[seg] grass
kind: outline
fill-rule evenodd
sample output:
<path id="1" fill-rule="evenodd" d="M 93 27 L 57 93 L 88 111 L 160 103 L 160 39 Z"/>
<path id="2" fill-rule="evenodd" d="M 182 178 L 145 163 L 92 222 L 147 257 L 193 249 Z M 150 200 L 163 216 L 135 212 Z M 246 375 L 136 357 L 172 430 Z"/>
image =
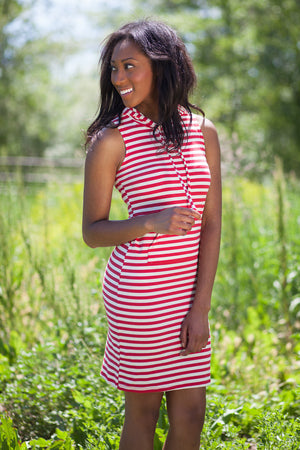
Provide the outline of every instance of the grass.
<path id="1" fill-rule="evenodd" d="M 0 449 L 32 448 L 117 449 L 123 420 L 124 404 L 122 394 L 104 383 L 99 375 L 106 334 L 106 320 L 101 299 L 101 280 L 111 248 L 91 250 L 81 240 L 82 184 L 33 186 L 19 183 L 1 187 L 0 208 Z M 243 179 L 234 179 L 230 187 L 225 181 L 222 246 L 220 261 L 214 290 L 211 324 L 214 351 L 212 361 L 212 384 L 208 390 L 207 416 L 202 438 L 203 449 L 274 449 L 297 450 L 300 442 L 299 405 L 297 398 L 299 381 L 300 277 L 299 251 L 300 247 L 299 226 L 300 216 L 299 183 L 293 179 L 284 180 L 279 166 L 276 177 L 263 185 Z M 155 439 L 155 450 L 160 450 L 168 427 L 165 404 L 163 402 Z M 115 218 L 126 218 L 126 211 L 116 193 L 113 200 L 111 215 Z"/>

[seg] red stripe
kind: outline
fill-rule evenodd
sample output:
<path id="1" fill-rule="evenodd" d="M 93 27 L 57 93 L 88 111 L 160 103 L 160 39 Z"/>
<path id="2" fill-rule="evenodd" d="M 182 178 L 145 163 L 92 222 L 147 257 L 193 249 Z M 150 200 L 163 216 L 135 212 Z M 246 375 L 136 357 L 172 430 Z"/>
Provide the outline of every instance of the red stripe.
<path id="1" fill-rule="evenodd" d="M 178 356 L 180 349 L 180 330 L 182 321 L 191 306 L 195 288 L 201 224 L 200 219 L 186 236 L 172 236 L 150 233 L 129 243 L 121 245 L 115 249 L 108 263 L 103 284 L 103 292 L 109 327 L 109 333 L 102 370 L 102 374 L 106 380 L 121 389 L 133 391 L 160 391 L 208 385 L 210 379 L 209 370 L 210 345 L 201 352 L 186 358 Z M 190 135 L 185 137 L 180 156 L 173 152 L 171 163 L 170 156 L 165 152 L 161 152 L 164 139 L 157 130 L 158 143 L 153 137 L 153 128 L 155 124 L 135 110 L 125 108 L 119 128 L 126 147 L 126 156 L 116 175 L 115 185 L 120 192 L 128 208 L 131 217 L 158 211 L 174 205 L 196 208 L 202 214 L 210 182 L 210 175 L 205 156 L 204 138 L 196 120 L 189 127 L 189 116 L 184 108 L 179 109 Z"/>

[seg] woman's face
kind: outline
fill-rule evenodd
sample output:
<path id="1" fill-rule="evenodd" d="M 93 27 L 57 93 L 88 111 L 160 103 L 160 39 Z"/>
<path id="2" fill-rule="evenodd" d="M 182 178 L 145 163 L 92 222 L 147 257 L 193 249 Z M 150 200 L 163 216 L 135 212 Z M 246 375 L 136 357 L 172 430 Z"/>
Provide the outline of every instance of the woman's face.
<path id="1" fill-rule="evenodd" d="M 158 121 L 158 103 L 153 74 L 151 61 L 139 48 L 135 43 L 129 40 L 123 40 L 116 45 L 113 51 L 111 59 L 111 82 L 120 95 L 125 106 L 138 109 L 141 113 L 150 118 L 154 121 Z"/>

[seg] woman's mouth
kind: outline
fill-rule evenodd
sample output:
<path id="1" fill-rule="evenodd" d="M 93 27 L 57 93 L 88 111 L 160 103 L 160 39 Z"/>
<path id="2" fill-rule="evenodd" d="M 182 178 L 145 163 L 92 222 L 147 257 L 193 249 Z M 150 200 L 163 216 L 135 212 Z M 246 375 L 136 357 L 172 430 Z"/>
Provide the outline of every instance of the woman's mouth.
<path id="1" fill-rule="evenodd" d="M 134 90 L 131 88 L 127 89 L 124 89 L 119 91 L 120 95 L 123 96 L 132 92 Z"/>

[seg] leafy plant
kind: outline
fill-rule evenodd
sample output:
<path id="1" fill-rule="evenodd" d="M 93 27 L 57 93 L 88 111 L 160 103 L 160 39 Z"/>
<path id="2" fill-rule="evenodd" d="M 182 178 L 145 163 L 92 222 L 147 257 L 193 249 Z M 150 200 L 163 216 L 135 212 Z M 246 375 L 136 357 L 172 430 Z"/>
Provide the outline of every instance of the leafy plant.
<path id="1" fill-rule="evenodd" d="M 64 201 L 54 184 L 40 188 L 12 186 L 0 195 L 0 215 L 3 225 L 2 247 L 0 251 L 0 311 L 4 327 L 0 327 L 0 411 L 5 412 L 1 417 L 1 438 L 8 448 L 64 448 L 109 450 L 118 448 L 124 413 L 124 399 L 122 394 L 104 383 L 99 376 L 106 335 L 106 319 L 100 295 L 102 275 L 110 249 L 89 249 L 81 242 L 80 215 L 82 186 L 64 186 Z M 285 295 L 288 306 L 288 321 L 281 308 L 282 290 L 282 264 L 279 259 L 282 244 L 278 232 L 277 196 L 272 184 L 263 186 L 250 181 L 236 179 L 234 193 L 225 184 L 223 234 L 220 263 L 216 279 L 211 317 L 211 332 L 214 350 L 212 358 L 212 384 L 208 389 L 207 415 L 201 443 L 205 449 L 248 449 L 251 444 L 272 449 L 286 440 L 289 450 L 294 448 L 299 431 L 297 418 L 300 414 L 296 387 L 299 382 L 298 359 L 300 348 L 298 321 L 300 267 L 297 256 L 300 245 L 297 220 L 291 213 L 299 209 L 299 184 L 294 180 L 286 180 L 284 195 L 286 232 L 284 238 L 286 253 Z M 168 421 L 164 399 L 155 435 L 155 450 L 161 450 L 168 431 Z M 113 198 L 112 213 L 114 218 L 123 218 L 126 214 L 117 195 Z M 7 308 L 7 292 L 11 292 L 10 304 Z"/>

